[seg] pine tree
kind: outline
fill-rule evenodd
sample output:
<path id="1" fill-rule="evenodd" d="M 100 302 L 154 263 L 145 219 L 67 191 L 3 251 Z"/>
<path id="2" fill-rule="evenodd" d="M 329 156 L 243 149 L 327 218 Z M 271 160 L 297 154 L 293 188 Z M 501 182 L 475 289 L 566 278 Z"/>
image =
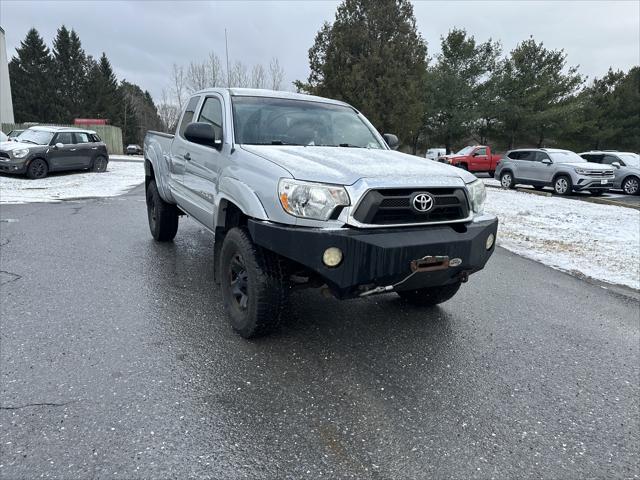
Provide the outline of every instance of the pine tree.
<path id="1" fill-rule="evenodd" d="M 338 8 L 333 24 L 325 24 L 316 36 L 315 42 L 309 51 L 310 73 L 307 83 L 294 82 L 298 89 L 311 93 L 344 100 L 361 110 L 380 131 L 397 133 L 400 138 L 413 143 L 423 125 L 424 100 L 427 50 L 425 42 L 417 31 L 412 4 L 407 0 L 345 0 Z"/>
<path id="2" fill-rule="evenodd" d="M 83 96 L 87 93 L 85 88 L 87 60 L 79 38 L 74 30 L 69 31 L 64 25 L 58 29 L 57 34 L 53 42 L 53 53 L 58 105 L 58 122 L 63 123 L 70 123 L 75 118 L 81 115 L 86 100 Z"/>
<path id="3" fill-rule="evenodd" d="M 438 56 L 436 65 L 429 70 L 427 85 L 428 100 L 427 105 L 427 123 L 430 136 L 446 147 L 448 154 L 455 143 L 465 139 L 473 133 L 480 133 L 480 137 L 486 137 L 487 117 L 491 116 L 487 105 L 479 101 L 491 92 L 487 74 L 494 69 L 500 50 L 500 45 L 489 40 L 484 43 L 477 43 L 473 36 L 468 36 L 465 30 L 453 29 L 446 36 L 441 38 L 442 53 Z"/>
<path id="4" fill-rule="evenodd" d="M 9 64 L 9 69 L 15 119 L 18 123 L 30 121 L 35 122 L 52 122 L 56 120 L 55 107 L 55 98 L 52 79 L 52 59 L 48 48 L 35 28 L 31 28 L 16 51 L 18 55 L 13 57 Z"/>

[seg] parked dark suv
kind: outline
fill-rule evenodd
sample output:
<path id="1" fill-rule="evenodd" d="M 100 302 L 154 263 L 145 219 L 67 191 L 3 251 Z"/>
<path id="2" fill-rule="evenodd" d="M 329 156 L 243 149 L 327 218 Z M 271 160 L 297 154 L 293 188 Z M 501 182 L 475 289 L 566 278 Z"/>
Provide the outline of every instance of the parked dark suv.
<path id="1" fill-rule="evenodd" d="M 2 144 L 0 148 L 0 173 L 25 174 L 32 179 L 45 178 L 49 172 L 71 170 L 85 170 L 89 169 L 95 172 L 106 172 L 108 161 L 108 152 L 105 144 L 94 131 L 65 127 L 36 126 L 26 130 L 13 142 Z"/>

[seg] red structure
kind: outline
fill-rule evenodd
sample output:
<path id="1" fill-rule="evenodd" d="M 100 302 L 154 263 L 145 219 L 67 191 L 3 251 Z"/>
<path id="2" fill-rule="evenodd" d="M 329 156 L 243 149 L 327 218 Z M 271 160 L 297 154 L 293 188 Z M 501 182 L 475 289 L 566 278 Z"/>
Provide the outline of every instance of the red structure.
<path id="1" fill-rule="evenodd" d="M 74 120 L 74 125 L 107 125 L 109 120 L 105 119 L 91 119 L 81 118 L 77 118 L 75 119 Z"/>

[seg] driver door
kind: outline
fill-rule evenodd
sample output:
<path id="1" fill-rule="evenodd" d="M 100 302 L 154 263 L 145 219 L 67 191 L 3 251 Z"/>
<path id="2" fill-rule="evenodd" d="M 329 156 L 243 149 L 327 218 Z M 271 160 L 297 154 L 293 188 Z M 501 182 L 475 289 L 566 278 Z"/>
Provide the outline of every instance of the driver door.
<path id="1" fill-rule="evenodd" d="M 49 167 L 51 171 L 69 170 L 75 168 L 76 154 L 76 146 L 74 142 L 73 132 L 60 132 L 56 134 L 51 142 L 48 154 Z M 62 144 L 62 147 L 57 147 L 56 144 Z"/>

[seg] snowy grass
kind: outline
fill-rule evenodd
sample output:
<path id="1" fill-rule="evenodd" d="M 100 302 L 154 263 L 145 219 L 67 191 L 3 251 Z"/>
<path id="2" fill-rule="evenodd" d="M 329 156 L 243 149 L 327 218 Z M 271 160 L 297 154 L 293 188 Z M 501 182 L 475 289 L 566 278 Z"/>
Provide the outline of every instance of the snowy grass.
<path id="1" fill-rule="evenodd" d="M 21 176 L 12 176 L 4 175 L 0 176 L 0 204 L 7 204 L 41 202 L 56 202 L 75 198 L 98 197 L 110 197 L 119 195 L 144 182 L 144 167 L 142 162 L 119 162 L 111 160 L 105 173 L 80 172 L 73 172 L 61 174 L 53 174 L 45 179 L 37 180 L 31 180 Z"/>
<path id="2" fill-rule="evenodd" d="M 621 284 L 640 290 L 640 212 L 634 209 L 585 202 L 563 198 L 539 196 L 515 191 L 488 188 L 485 211 L 497 215 L 500 221 L 498 237 L 498 245 L 518 254 L 561 270 L 615 284 Z"/>

